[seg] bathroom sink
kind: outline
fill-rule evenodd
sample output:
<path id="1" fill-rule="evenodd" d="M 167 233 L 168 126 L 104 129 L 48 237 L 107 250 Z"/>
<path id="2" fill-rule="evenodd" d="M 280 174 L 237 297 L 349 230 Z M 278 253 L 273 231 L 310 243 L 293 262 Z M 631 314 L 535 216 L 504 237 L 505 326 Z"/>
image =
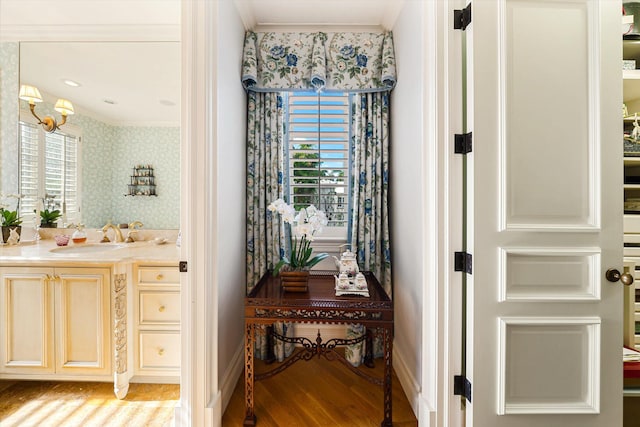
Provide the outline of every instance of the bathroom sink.
<path id="1" fill-rule="evenodd" d="M 50 252 L 60 255 L 92 254 L 110 251 L 122 248 L 126 245 L 122 244 L 118 244 L 98 243 L 96 244 L 84 244 L 65 246 L 57 247 L 50 250 Z"/>

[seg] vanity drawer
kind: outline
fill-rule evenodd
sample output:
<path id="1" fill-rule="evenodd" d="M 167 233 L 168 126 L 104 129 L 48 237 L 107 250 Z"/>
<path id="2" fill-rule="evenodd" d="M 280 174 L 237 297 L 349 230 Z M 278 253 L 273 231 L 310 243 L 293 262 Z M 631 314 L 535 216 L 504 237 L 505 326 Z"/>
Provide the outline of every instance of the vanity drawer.
<path id="1" fill-rule="evenodd" d="M 169 285 L 180 286 L 180 273 L 177 266 L 162 266 L 160 267 L 139 267 L 138 270 L 137 279 L 138 285 Z"/>
<path id="2" fill-rule="evenodd" d="M 180 309 L 181 303 L 179 291 L 151 291 L 139 291 L 139 319 L 140 325 L 159 324 L 167 324 L 180 325 Z"/>
<path id="3" fill-rule="evenodd" d="M 173 332 L 140 331 L 139 336 L 139 369 L 144 370 L 156 369 L 167 370 L 180 369 L 180 355 L 181 343 L 179 331 Z"/>

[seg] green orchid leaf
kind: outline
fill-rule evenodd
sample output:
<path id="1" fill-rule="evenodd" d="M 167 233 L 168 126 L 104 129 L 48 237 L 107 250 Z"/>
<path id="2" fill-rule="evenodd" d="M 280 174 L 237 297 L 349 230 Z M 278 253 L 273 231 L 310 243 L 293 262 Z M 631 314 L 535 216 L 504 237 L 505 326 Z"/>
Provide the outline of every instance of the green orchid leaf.
<path id="1" fill-rule="evenodd" d="M 326 253 L 320 253 L 307 262 L 307 266 L 309 267 L 313 267 L 314 266 L 324 259 L 328 257 L 328 254 Z"/>
<path id="2" fill-rule="evenodd" d="M 273 272 L 273 276 L 277 276 L 279 273 L 281 268 L 286 264 L 288 265 L 289 264 L 289 260 L 284 257 L 275 265 Z"/>

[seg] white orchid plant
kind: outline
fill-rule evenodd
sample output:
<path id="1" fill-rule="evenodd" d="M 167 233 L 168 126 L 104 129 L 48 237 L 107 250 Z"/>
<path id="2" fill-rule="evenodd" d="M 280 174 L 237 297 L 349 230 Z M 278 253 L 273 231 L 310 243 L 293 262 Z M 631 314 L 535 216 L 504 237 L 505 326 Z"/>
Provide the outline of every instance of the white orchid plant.
<path id="1" fill-rule="evenodd" d="M 318 209 L 313 205 L 301 209 L 296 213 L 295 208 L 289 205 L 283 199 L 277 199 L 268 206 L 269 211 L 278 213 L 281 216 L 285 226 L 289 228 L 289 240 L 290 256 L 283 256 L 274 268 L 273 275 L 276 276 L 285 265 L 291 270 L 305 270 L 309 269 L 327 257 L 328 253 L 321 253 L 311 257 L 313 251 L 311 247 L 311 243 L 314 239 L 314 235 L 321 232 L 323 227 L 327 225 L 328 221 L 324 212 Z"/>

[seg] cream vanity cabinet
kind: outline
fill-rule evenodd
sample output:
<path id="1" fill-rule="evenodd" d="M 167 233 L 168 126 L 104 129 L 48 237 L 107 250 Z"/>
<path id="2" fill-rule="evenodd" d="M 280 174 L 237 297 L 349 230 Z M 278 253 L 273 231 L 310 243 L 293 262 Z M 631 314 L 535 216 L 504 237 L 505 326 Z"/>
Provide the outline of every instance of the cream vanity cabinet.
<path id="1" fill-rule="evenodd" d="M 112 372 L 110 321 L 111 308 L 110 301 L 110 268 L 94 268 L 58 267 L 53 268 L 39 267 L 2 267 L 0 269 L 0 311 L 2 318 L 0 325 L 0 375 L 5 378 L 25 378 L 25 374 L 33 374 L 35 379 L 44 374 L 48 377 L 64 378 L 68 375 L 69 379 L 84 376 L 97 379 L 109 378 Z"/>
<path id="2" fill-rule="evenodd" d="M 134 360 L 134 375 L 137 381 L 152 382 L 178 382 L 180 374 L 181 343 L 180 336 L 180 274 L 177 265 L 159 265 L 137 264 L 133 267 L 134 289 Z"/>

